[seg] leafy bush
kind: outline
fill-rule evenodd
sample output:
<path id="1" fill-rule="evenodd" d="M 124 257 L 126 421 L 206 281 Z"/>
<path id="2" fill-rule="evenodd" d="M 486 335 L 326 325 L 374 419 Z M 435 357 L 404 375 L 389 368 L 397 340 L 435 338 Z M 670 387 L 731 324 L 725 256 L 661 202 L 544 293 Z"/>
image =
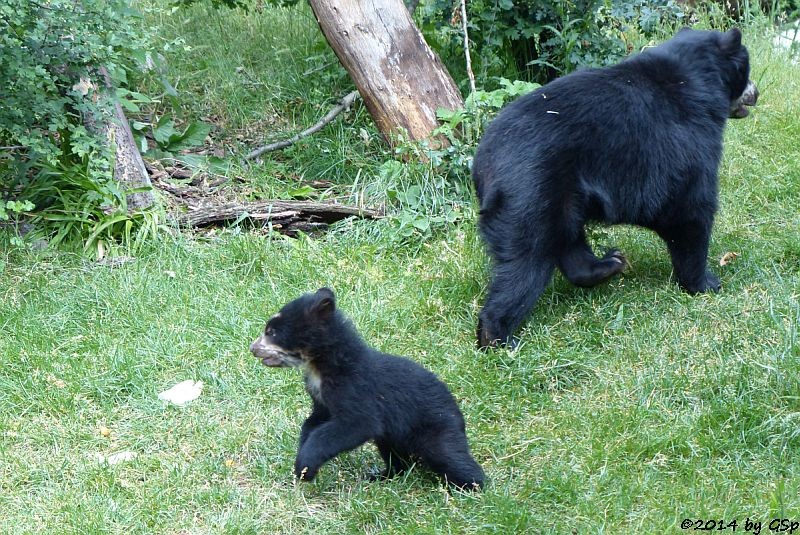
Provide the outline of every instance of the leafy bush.
<path id="1" fill-rule="evenodd" d="M 0 0 L 0 19 L 7 30 L 0 33 L 0 69 L 6 82 L 0 86 L 0 98 L 5 103 L 0 109 L 0 141 L 26 146 L 30 154 L 43 157 L 52 164 L 74 155 L 82 157 L 100 149 L 95 139 L 86 129 L 82 120 L 86 113 L 102 113 L 94 99 L 85 97 L 90 70 L 99 66 L 105 66 L 116 83 L 125 85 L 131 65 L 130 57 L 138 58 L 144 63 L 147 44 L 139 33 L 137 15 L 128 8 L 123 0 L 49 0 L 45 3 L 28 0 Z"/>
<path id="2" fill-rule="evenodd" d="M 685 15 L 675 0 L 572 0 L 565 2 L 553 0 L 473 0 L 467 3 L 468 28 L 472 44 L 476 53 L 473 58 L 476 74 L 485 80 L 491 76 L 503 76 L 545 82 L 555 76 L 585 66 L 602 66 L 616 62 L 631 50 L 630 35 L 652 36 L 661 26 L 680 22 Z M 449 0 L 430 0 L 423 5 L 420 11 L 425 32 L 439 43 L 445 55 L 458 56 L 463 45 L 460 23 L 456 25 L 458 14 L 452 15 L 453 2 Z"/>
<path id="3" fill-rule="evenodd" d="M 126 213 L 125 198 L 113 181 L 110 150 L 87 129 L 87 118 L 108 117 L 107 100 L 99 97 L 96 69 L 101 66 L 106 68 L 116 86 L 125 86 L 136 65 L 152 64 L 152 58 L 148 56 L 149 36 L 141 27 L 139 15 L 129 8 L 125 0 L 0 0 L 0 103 L 0 145 L 24 147 L 10 152 L 0 151 L 0 198 L 5 203 L 26 200 L 25 211 L 44 223 L 42 231 L 55 233 L 56 241 L 72 236 L 87 239 L 87 245 L 102 235 L 124 234 L 131 217 Z"/>

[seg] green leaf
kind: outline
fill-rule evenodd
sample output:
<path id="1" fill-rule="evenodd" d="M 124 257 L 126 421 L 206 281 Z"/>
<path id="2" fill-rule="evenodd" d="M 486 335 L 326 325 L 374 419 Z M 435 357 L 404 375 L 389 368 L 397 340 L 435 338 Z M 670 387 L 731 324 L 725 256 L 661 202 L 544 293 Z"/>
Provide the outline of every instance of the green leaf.
<path id="1" fill-rule="evenodd" d="M 421 231 L 426 232 L 430 227 L 430 219 L 420 216 L 413 221 L 413 226 Z"/>
<path id="2" fill-rule="evenodd" d="M 166 149 L 169 144 L 171 138 L 177 134 L 174 121 L 168 118 L 168 116 L 162 116 L 153 129 L 153 136 L 160 147 Z"/>
<path id="3" fill-rule="evenodd" d="M 162 76 L 159 80 L 164 88 L 166 94 L 173 97 L 177 97 L 178 93 L 177 91 L 167 79 L 167 78 Z"/>
<path id="4" fill-rule="evenodd" d="M 298 188 L 293 189 L 288 192 L 292 198 L 301 199 L 310 197 L 317 192 L 314 188 L 308 185 L 305 185 Z"/>
<path id="5" fill-rule="evenodd" d="M 203 145 L 203 144 L 211 129 L 210 125 L 199 122 L 193 122 L 180 134 L 171 136 L 168 150 L 177 151 Z"/>
<path id="6" fill-rule="evenodd" d="M 129 95 L 138 102 L 143 103 L 151 103 L 155 101 L 148 96 L 142 93 L 133 91 L 129 91 Z"/>
<path id="7" fill-rule="evenodd" d="M 126 98 L 120 98 L 119 101 L 120 105 L 127 111 L 133 113 L 138 113 L 141 111 L 136 103 Z"/>
<path id="8" fill-rule="evenodd" d="M 137 133 L 133 133 L 139 147 L 140 152 L 143 154 L 147 152 L 149 148 L 146 136 Z"/>
<path id="9" fill-rule="evenodd" d="M 207 162 L 209 169 L 213 172 L 218 174 L 227 175 L 230 173 L 233 162 L 231 160 L 214 156 L 207 157 Z"/>
<path id="10" fill-rule="evenodd" d="M 6 201 L 6 208 L 14 212 L 19 213 L 33 210 L 36 206 L 28 200 L 18 201 L 12 201 Z"/>

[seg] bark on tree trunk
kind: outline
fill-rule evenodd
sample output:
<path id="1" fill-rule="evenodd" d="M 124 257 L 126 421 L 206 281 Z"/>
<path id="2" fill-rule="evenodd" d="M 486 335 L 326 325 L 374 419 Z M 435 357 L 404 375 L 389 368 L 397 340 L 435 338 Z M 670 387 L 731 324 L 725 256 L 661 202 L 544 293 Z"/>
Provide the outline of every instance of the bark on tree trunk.
<path id="1" fill-rule="evenodd" d="M 440 108 L 454 110 L 463 107 L 463 100 L 457 87 L 437 55 L 432 51 L 415 25 L 402 0 L 308 0 L 324 35 L 354 82 L 378 128 L 390 142 L 399 129 L 405 129 L 412 140 L 427 139 L 437 126 L 436 111 Z"/>
<path id="2" fill-rule="evenodd" d="M 114 149 L 115 159 L 114 178 L 120 182 L 124 191 L 145 187 L 152 188 L 151 182 L 143 160 L 137 147 L 127 119 L 121 106 L 114 94 L 114 88 L 108 72 L 103 66 L 95 71 L 98 79 L 96 85 L 99 93 L 109 100 L 111 117 L 87 117 L 87 126 L 109 144 Z M 127 207 L 129 212 L 134 212 L 150 207 L 154 202 L 154 197 L 152 191 L 141 191 L 127 194 Z"/>

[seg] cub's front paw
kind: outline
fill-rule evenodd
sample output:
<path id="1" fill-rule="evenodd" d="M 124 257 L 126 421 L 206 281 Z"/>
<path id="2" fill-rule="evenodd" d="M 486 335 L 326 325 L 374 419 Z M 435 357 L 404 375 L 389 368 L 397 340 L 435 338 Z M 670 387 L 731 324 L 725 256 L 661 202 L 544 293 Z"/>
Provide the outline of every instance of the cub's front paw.
<path id="1" fill-rule="evenodd" d="M 602 260 L 610 260 L 620 265 L 618 272 L 622 272 L 629 264 L 628 260 L 620 250 L 616 249 L 611 249 L 604 255 Z"/>

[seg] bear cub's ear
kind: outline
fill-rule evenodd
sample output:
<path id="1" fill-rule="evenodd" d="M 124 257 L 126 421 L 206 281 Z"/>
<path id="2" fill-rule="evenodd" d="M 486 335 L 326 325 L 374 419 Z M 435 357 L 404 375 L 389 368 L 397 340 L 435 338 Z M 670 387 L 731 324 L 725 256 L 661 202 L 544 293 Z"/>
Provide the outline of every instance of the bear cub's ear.
<path id="1" fill-rule="evenodd" d="M 729 53 L 733 53 L 739 50 L 742 45 L 742 32 L 737 28 L 732 28 L 723 34 L 720 39 L 720 47 L 722 51 Z"/>
<path id="2" fill-rule="evenodd" d="M 333 314 L 335 310 L 335 296 L 332 290 L 326 287 L 321 288 L 314 294 L 312 302 L 308 310 L 310 314 L 318 319 L 325 320 L 329 319 Z"/>

